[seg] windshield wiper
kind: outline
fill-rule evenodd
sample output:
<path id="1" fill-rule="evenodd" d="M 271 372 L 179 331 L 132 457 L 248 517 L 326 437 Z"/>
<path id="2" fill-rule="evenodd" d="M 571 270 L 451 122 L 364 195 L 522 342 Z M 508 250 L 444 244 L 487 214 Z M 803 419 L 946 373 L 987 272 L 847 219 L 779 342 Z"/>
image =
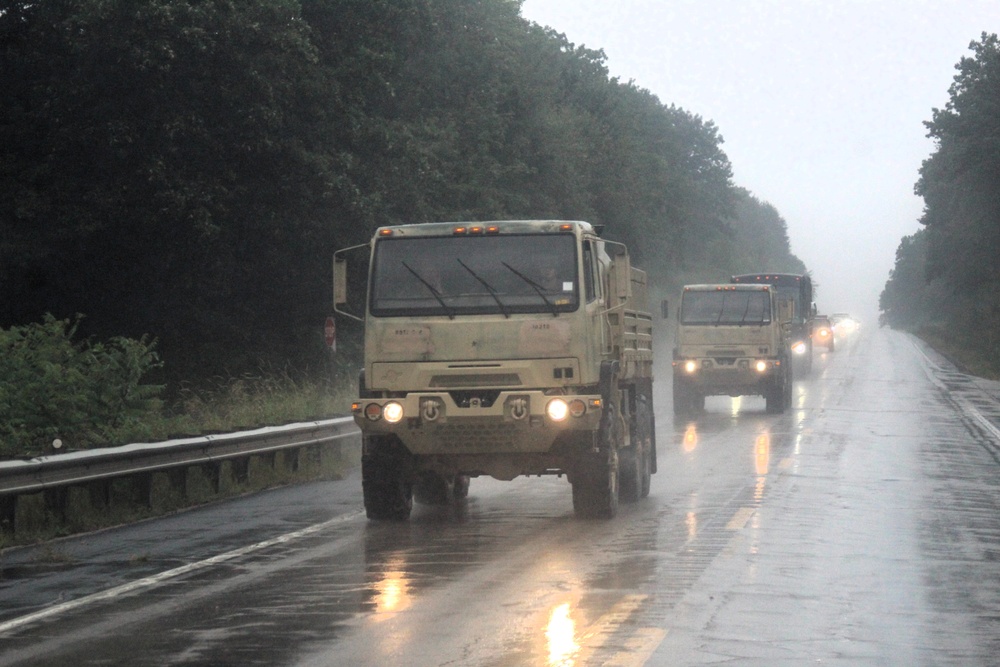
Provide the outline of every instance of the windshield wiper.
<path id="1" fill-rule="evenodd" d="M 722 294 L 722 303 L 720 309 L 719 315 L 715 322 L 715 326 L 719 326 L 725 314 L 725 310 L 727 294 L 724 291 Z"/>
<path id="2" fill-rule="evenodd" d="M 740 323 L 741 325 L 745 324 L 748 316 L 751 304 L 751 300 L 748 296 L 747 300 L 747 304 L 742 317 L 741 318 Z"/>
<path id="3" fill-rule="evenodd" d="M 449 319 L 455 319 L 454 311 L 445 302 L 440 292 L 430 283 L 416 271 L 404 261 L 401 261 L 402 265 L 415 277 L 430 291 L 449 317 Z"/>
<path id="4" fill-rule="evenodd" d="M 520 272 L 505 262 L 501 261 L 501 264 L 533 288 L 538 295 L 542 298 L 545 303 L 550 309 L 554 317 L 557 317 L 559 313 L 557 306 L 544 294 L 542 286 Z"/>
<path id="5" fill-rule="evenodd" d="M 497 304 L 501 312 L 508 319 L 510 315 L 507 309 L 499 297 L 496 291 L 486 280 L 479 276 L 476 272 L 463 262 L 460 258 L 456 258 L 456 261 L 467 271 L 481 284 L 487 289 Z"/>

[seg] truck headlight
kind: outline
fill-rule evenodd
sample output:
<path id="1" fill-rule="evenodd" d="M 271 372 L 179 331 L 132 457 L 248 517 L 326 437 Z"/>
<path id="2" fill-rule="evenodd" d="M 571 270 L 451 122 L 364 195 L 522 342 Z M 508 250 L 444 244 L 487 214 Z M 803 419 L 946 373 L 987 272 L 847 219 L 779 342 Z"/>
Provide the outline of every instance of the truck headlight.
<path id="1" fill-rule="evenodd" d="M 805 342 L 801 341 L 797 341 L 792 345 L 791 349 L 794 354 L 800 355 L 805 354 L 808 348 Z"/>
<path id="2" fill-rule="evenodd" d="M 768 370 L 768 363 L 764 360 L 757 360 L 755 363 L 755 368 L 757 372 L 762 373 Z"/>
<path id="3" fill-rule="evenodd" d="M 546 407 L 546 412 L 548 416 L 552 421 L 559 422 L 565 420 L 569 413 L 569 407 L 565 400 L 557 398 L 550 401 L 549 402 Z"/>
<path id="4" fill-rule="evenodd" d="M 386 404 L 383 409 L 383 416 L 386 422 L 393 424 L 397 423 L 402 420 L 404 413 L 403 406 L 397 402 L 393 401 Z"/>
<path id="5" fill-rule="evenodd" d="M 684 369 L 686 373 L 691 374 L 695 373 L 697 369 L 697 363 L 693 360 L 689 360 L 684 363 Z"/>

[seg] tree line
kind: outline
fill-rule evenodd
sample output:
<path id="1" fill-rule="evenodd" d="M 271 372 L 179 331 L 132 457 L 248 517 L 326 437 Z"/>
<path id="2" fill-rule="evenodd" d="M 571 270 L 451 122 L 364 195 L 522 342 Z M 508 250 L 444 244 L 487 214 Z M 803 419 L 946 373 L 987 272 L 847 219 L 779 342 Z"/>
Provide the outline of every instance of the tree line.
<path id="1" fill-rule="evenodd" d="M 1000 170 L 1000 42 L 996 34 L 982 33 L 980 40 L 970 43 L 971 55 L 962 57 L 949 90 L 949 100 L 944 109 L 933 109 L 931 120 L 924 123 L 936 145 L 933 154 L 923 162 L 914 191 L 925 200 L 920 230 L 902 240 L 897 249 L 895 265 L 879 300 L 883 324 L 916 332 L 969 359 L 980 369 L 1000 375 Z"/>
<path id="2" fill-rule="evenodd" d="M 334 249 L 367 241 L 378 225 L 410 222 L 531 218 L 581 219 L 606 226 L 606 236 L 627 243 L 639 264 L 665 292 L 687 281 L 724 279 L 732 273 L 761 270 L 805 271 L 790 250 L 785 222 L 774 207 L 736 185 L 715 124 L 608 73 L 604 52 L 574 45 L 562 34 L 523 19 L 517 0 L 63 0 L 7 0 L 0 16 L 0 328 L 43 321 L 47 315 L 72 322 L 82 337 L 157 340 L 159 379 L 172 384 L 269 367 L 329 374 L 322 324 L 330 309 L 330 258 Z M 350 351 L 359 331 L 341 332 L 340 349 Z"/>

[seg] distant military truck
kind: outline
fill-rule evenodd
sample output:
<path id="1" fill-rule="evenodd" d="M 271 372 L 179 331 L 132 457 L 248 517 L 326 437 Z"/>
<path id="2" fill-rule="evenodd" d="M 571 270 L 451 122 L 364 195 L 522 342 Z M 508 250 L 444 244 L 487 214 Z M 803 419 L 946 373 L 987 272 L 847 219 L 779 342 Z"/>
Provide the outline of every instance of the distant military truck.
<path id="1" fill-rule="evenodd" d="M 768 413 L 781 413 L 790 405 L 792 390 L 792 365 L 790 361 L 789 335 L 792 312 L 787 300 L 781 308 L 773 286 L 764 284 L 700 284 L 684 286 L 681 299 L 673 357 L 673 402 L 675 415 L 689 415 L 704 411 L 705 397 L 711 395 L 763 395 Z"/>
<path id="2" fill-rule="evenodd" d="M 742 284 L 768 284 L 773 286 L 776 291 L 778 302 L 785 308 L 785 302 L 791 303 L 790 345 L 795 377 L 804 378 L 811 372 L 813 355 L 812 320 L 816 312 L 816 307 L 813 301 L 813 287 L 809 274 L 795 274 L 772 272 L 733 275 L 730 282 Z"/>
<path id="3" fill-rule="evenodd" d="M 566 475 L 571 484 L 574 511 L 580 517 L 612 517 L 620 499 L 633 502 L 647 495 L 656 464 L 652 388 L 652 318 L 647 309 L 647 274 L 631 266 L 625 245 L 601 238 L 599 229 L 586 222 L 547 220 L 399 225 L 379 228 L 370 243 L 336 252 L 334 259 L 335 310 L 364 322 L 364 358 L 359 397 L 351 409 L 363 435 L 362 480 L 365 509 L 369 519 L 407 519 L 414 501 L 443 504 L 466 495 L 470 477 L 486 475 L 502 480 L 539 475 Z M 347 253 L 358 248 L 370 251 L 367 291 L 363 314 L 347 312 Z"/>

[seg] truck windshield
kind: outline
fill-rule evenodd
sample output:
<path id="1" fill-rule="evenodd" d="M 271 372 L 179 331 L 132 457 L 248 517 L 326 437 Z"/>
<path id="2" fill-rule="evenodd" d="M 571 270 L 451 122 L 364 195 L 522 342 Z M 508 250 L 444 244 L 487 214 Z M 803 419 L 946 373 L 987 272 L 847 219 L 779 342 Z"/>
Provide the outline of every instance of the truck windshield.
<path id="1" fill-rule="evenodd" d="M 681 323 L 688 325 L 760 325 L 771 322 L 771 309 L 768 291 L 747 291 L 725 290 L 699 291 L 693 290 L 683 292 L 681 311 Z"/>
<path id="2" fill-rule="evenodd" d="M 570 234 L 385 238 L 377 240 L 373 263 L 369 309 L 374 316 L 439 315 L 452 317 L 469 314 L 503 314 L 547 312 L 556 315 L 577 310 L 579 300 L 575 236 Z"/>

